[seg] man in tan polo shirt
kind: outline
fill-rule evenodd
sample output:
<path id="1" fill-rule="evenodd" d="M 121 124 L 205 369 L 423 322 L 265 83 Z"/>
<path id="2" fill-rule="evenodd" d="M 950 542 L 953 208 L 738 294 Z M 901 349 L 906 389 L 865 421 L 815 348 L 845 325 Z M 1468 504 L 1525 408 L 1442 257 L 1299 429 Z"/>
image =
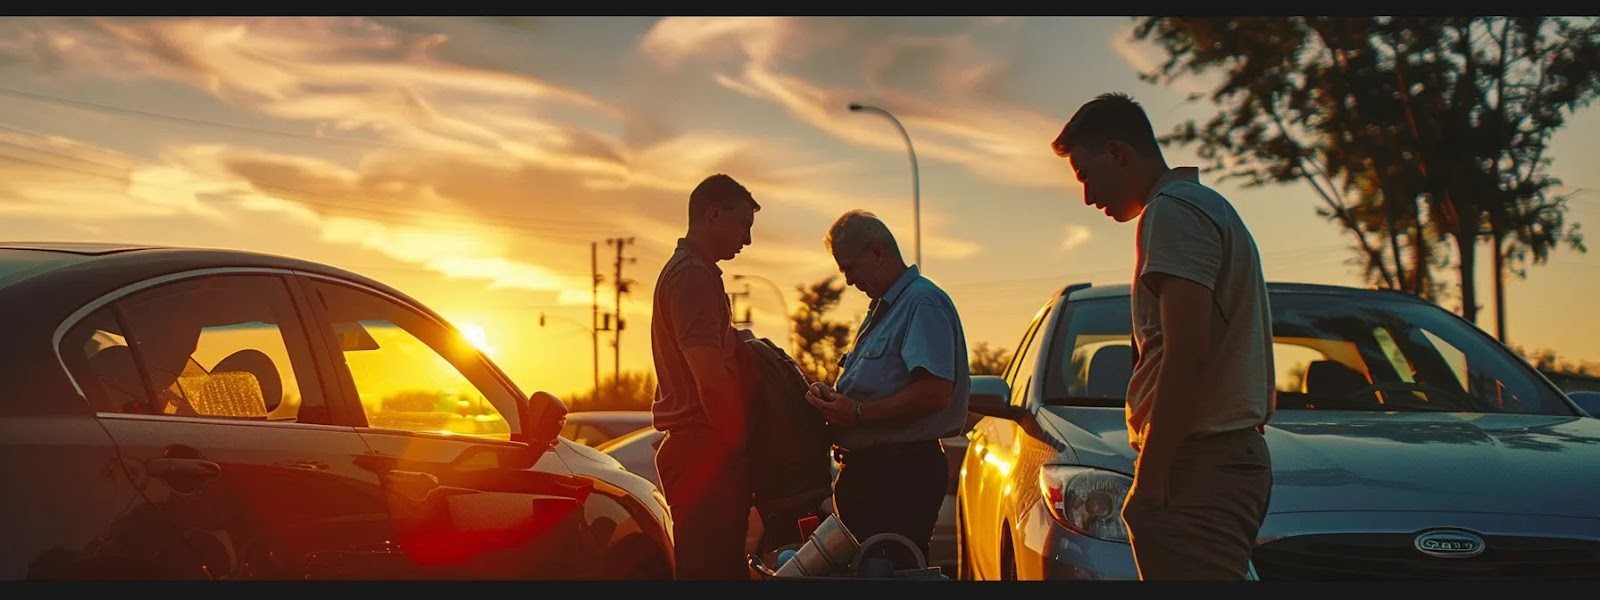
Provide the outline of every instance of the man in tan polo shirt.
<path id="1" fill-rule="evenodd" d="M 1135 281 L 1131 289 L 1135 363 L 1126 399 L 1129 441 L 1137 453 L 1133 485 L 1122 510 L 1141 580 L 1246 580 L 1250 555 L 1266 513 L 1272 483 L 1271 462 L 1263 431 L 1274 410 L 1275 396 L 1270 309 L 1259 255 L 1252 236 L 1228 200 L 1199 182 L 1195 167 L 1168 168 L 1144 110 L 1128 96 L 1109 92 L 1081 106 L 1051 145 L 1055 152 L 1069 161 L 1084 190 L 1085 202 L 1120 223 L 1138 219 Z"/>

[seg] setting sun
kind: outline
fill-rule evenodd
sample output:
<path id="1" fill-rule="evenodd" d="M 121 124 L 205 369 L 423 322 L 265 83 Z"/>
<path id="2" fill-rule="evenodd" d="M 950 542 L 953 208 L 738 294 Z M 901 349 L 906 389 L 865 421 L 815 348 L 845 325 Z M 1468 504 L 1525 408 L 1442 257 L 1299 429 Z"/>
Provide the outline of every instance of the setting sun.
<path id="1" fill-rule="evenodd" d="M 460 323 L 457 328 L 465 339 L 480 350 L 488 354 L 493 354 L 495 349 L 489 342 L 485 329 L 481 326 L 474 323 Z"/>

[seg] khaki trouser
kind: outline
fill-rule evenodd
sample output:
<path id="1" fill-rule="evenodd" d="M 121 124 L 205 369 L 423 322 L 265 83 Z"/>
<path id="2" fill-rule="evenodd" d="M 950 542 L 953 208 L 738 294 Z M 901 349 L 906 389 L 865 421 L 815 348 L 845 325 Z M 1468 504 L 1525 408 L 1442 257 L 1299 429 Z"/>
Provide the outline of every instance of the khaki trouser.
<path id="1" fill-rule="evenodd" d="M 1271 462 L 1264 436 L 1252 428 L 1238 431 L 1184 440 L 1170 474 L 1165 505 L 1150 501 L 1129 502 L 1122 511 L 1141 580 L 1247 580 L 1250 556 L 1268 506 L 1272 482 Z"/>

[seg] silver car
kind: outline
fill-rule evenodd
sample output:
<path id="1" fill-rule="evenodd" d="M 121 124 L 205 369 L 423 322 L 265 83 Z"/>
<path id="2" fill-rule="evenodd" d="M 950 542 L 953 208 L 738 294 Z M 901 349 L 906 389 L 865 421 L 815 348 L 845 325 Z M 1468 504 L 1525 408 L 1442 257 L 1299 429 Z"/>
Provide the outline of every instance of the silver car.
<path id="1" fill-rule="evenodd" d="M 1600 421 L 1589 417 L 1533 367 L 1467 321 L 1431 303 L 1397 292 L 1299 284 L 1270 284 L 1279 409 L 1265 433 L 1272 452 L 1274 483 L 1269 510 L 1252 557 L 1253 574 L 1260 580 L 1417 579 L 1600 579 Z M 1079 284 L 1062 288 L 1034 315 L 1004 376 L 973 377 L 970 409 L 985 415 L 972 430 L 958 485 L 956 511 L 960 576 L 965 579 L 1137 579 L 1137 572 L 1120 514 L 1135 456 L 1127 441 L 1123 403 L 1132 363 L 1128 287 Z"/>

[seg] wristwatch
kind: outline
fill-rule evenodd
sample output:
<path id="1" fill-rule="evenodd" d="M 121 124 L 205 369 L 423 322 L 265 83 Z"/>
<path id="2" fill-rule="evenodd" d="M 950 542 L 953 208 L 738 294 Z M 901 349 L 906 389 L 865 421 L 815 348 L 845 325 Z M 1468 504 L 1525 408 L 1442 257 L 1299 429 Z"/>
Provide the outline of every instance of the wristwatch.
<path id="1" fill-rule="evenodd" d="M 855 422 L 856 425 L 864 424 L 864 420 L 862 414 L 862 409 L 863 403 L 859 401 L 856 401 L 854 410 Z"/>

